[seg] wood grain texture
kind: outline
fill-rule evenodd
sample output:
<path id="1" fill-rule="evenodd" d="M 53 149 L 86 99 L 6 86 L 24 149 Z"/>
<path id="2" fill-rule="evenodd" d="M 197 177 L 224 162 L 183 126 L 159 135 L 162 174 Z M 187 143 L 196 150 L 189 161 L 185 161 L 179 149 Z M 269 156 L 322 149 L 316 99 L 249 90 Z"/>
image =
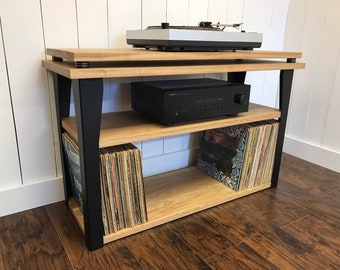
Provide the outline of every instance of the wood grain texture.
<path id="1" fill-rule="evenodd" d="M 145 193 L 148 218 L 148 222 L 104 236 L 104 243 L 107 243 L 166 223 L 186 216 L 209 208 L 259 191 L 270 187 L 269 183 L 245 190 L 236 192 L 227 187 L 203 173 L 195 167 L 187 168 L 151 177 L 145 179 Z M 80 224 L 82 217 L 76 214 L 75 216 Z M 81 211 L 73 211 L 79 214 Z"/>
<path id="2" fill-rule="evenodd" d="M 305 68 L 305 64 L 297 62 L 287 62 L 287 59 L 295 58 L 301 58 L 302 54 L 298 52 L 255 51 L 217 52 L 169 52 L 151 51 L 136 49 L 47 49 L 47 54 L 66 61 L 61 61 L 43 60 L 42 65 L 48 70 L 59 74 L 71 79 L 94 78 L 116 78 L 177 75 L 205 74 L 248 71 L 300 69 Z M 89 62 L 89 68 L 75 68 L 75 62 Z"/>
<path id="3" fill-rule="evenodd" d="M 176 222 L 170 223 L 167 225 L 188 243 L 192 246 L 196 254 L 205 259 L 221 252 L 241 243 L 243 235 L 239 233 L 236 229 L 231 226 L 227 226 L 218 222 L 218 219 L 214 218 L 210 214 L 211 210 L 199 213 L 188 218 L 179 220 Z"/>
<path id="4" fill-rule="evenodd" d="M 257 203 L 251 200 L 246 204 L 237 204 L 237 201 L 222 206 L 217 209 L 212 209 L 213 214 L 212 217 L 219 222 L 238 231 L 238 234 L 242 235 L 241 239 L 244 244 L 256 254 L 250 255 L 261 258 L 265 258 L 267 262 L 274 265 L 280 269 L 303 269 L 304 265 L 311 267 L 316 266 L 321 267 L 321 263 L 314 259 L 316 253 L 312 248 L 302 241 L 299 241 L 290 235 L 277 225 L 270 219 L 270 215 L 266 214 L 265 216 L 261 215 L 257 210 Z M 213 265 L 221 263 L 220 260 L 226 257 L 232 260 L 228 256 L 229 250 L 222 251 L 222 256 L 216 256 L 209 258 L 209 262 Z M 240 263 L 242 265 L 245 261 L 238 262 L 238 258 L 234 258 L 236 264 Z M 298 261 L 295 256 L 302 256 Z M 251 197 L 250 195 L 247 200 Z"/>
<path id="5" fill-rule="evenodd" d="M 2 253 L 0 248 L 0 269 L 5 269 L 2 257 Z"/>
<path id="6" fill-rule="evenodd" d="M 235 117 L 227 117 L 216 119 L 196 122 L 183 125 L 165 126 L 150 120 L 141 114 L 134 111 L 130 111 L 113 113 L 107 113 L 102 115 L 100 136 L 99 143 L 99 148 L 143 140 L 147 140 L 176 135 L 190 133 L 203 130 L 236 125 L 246 123 L 270 119 L 277 118 L 281 115 L 279 110 L 255 104 L 250 104 L 248 112 L 240 113 Z M 62 127 L 77 141 L 77 129 L 75 117 L 71 117 L 62 119 Z"/>
<path id="7" fill-rule="evenodd" d="M 195 254 L 190 246 L 179 236 L 173 231 L 166 226 L 162 226 L 146 232 L 145 233 L 132 236 L 123 240 L 125 244 L 129 247 L 134 256 L 140 263 L 143 269 L 211 269 L 204 261 L 204 260 Z"/>
<path id="8" fill-rule="evenodd" d="M 184 64 L 156 66 L 129 66 L 107 67 L 79 68 L 75 68 L 73 63 L 65 62 L 57 62 L 49 60 L 43 60 L 42 64 L 46 69 L 64 76 L 71 79 L 98 78 L 120 78 L 141 77 L 162 76 L 181 75 L 204 74 L 210 74 L 232 72 L 234 72 L 276 70 L 305 69 L 305 64 L 297 62 L 295 63 L 288 63 L 284 61 L 258 60 L 244 60 L 242 64 L 235 61 L 226 61 L 223 63 L 208 64 L 210 63 L 203 64 L 203 63 L 194 65 L 190 64 L 182 65 Z"/>
<path id="9" fill-rule="evenodd" d="M 339 228 L 334 227 L 326 222 L 311 215 L 308 215 L 290 224 L 283 229 L 297 239 L 306 243 L 314 249 L 316 250 L 316 255 L 318 260 L 322 261 L 326 269 L 340 269 L 340 237 L 333 237 L 339 233 Z M 327 257 L 327 259 L 323 258 Z"/>
<path id="10" fill-rule="evenodd" d="M 74 62 L 81 61 L 156 61 L 172 61 L 195 60 L 208 60 L 231 59 L 250 59 L 273 58 L 301 58 L 303 53 L 299 52 L 266 51 L 261 50 L 247 51 L 246 50 L 240 51 L 200 52 L 167 52 L 150 50 L 140 49 L 58 49 L 48 48 L 46 51 L 47 55 L 53 56 Z"/>
<path id="11" fill-rule="evenodd" d="M 248 270 L 246 269 L 258 270 L 269 269 L 271 270 L 280 269 L 280 268 L 271 263 L 264 258 L 260 255 L 253 249 L 244 243 L 239 243 L 241 244 L 235 246 L 231 248 L 227 251 L 207 259 L 207 260 L 213 269 L 241 269 Z"/>
<path id="12" fill-rule="evenodd" d="M 60 239 L 64 245 L 65 250 L 75 270 L 76 269 L 139 269 L 139 264 L 132 255 L 127 246 L 120 242 L 115 245 L 106 245 L 101 249 L 91 252 L 87 249 L 83 235 L 68 209 L 65 203 L 61 202 L 62 203 L 53 204 L 46 207 L 51 219 L 53 225 L 58 233 Z"/>
<path id="13" fill-rule="evenodd" d="M 91 252 L 87 250 L 83 235 L 65 202 L 61 202 L 25 212 L 0 218 L 0 265 L 0 269 L 174 269 L 334 269 L 339 269 L 340 191 L 340 174 L 323 168 L 288 155 L 283 154 L 278 188 L 265 190 L 200 212 L 172 222 L 107 244 L 101 249 Z"/>
<path id="14" fill-rule="evenodd" d="M 59 238 L 51 224 L 51 222 L 44 208 L 39 208 L 20 213 L 15 215 L 14 219 L 12 215 L 0 218 L 0 246 L 4 268 L 5 269 L 72 269 L 71 263 L 68 259 L 65 251 Z"/>

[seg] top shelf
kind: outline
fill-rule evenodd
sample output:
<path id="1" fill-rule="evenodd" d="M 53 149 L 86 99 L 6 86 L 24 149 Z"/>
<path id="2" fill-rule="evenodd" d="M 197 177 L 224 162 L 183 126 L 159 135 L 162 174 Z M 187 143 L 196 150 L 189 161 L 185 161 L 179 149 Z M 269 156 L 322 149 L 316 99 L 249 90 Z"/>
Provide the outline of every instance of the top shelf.
<path id="1" fill-rule="evenodd" d="M 249 51 L 245 50 L 239 51 L 228 51 L 206 52 L 170 52 L 140 49 L 47 49 L 47 55 L 48 55 L 73 62 L 82 62 L 86 61 L 93 62 L 106 62 L 129 61 L 135 62 L 136 61 L 172 61 L 195 60 L 216 60 L 239 59 L 254 59 L 277 58 L 286 59 L 299 58 L 303 57 L 301 52 L 264 51 Z"/>
<path id="2" fill-rule="evenodd" d="M 140 77 L 149 76 L 177 75 L 192 74 L 234 72 L 265 70 L 277 70 L 300 69 L 305 68 L 305 64 L 295 62 L 295 58 L 301 58 L 302 54 L 298 52 L 258 51 L 230 51 L 208 52 L 168 52 L 139 49 L 47 49 L 47 54 L 52 56 L 53 60 L 43 60 L 43 66 L 47 69 L 71 79 L 96 78 Z"/>

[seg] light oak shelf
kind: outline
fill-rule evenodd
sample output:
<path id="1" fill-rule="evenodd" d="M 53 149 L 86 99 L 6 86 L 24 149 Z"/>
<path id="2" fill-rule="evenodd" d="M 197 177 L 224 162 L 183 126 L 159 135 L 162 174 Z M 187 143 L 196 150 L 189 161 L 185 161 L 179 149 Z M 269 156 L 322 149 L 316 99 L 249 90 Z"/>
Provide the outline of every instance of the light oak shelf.
<path id="1" fill-rule="evenodd" d="M 168 61 L 199 60 L 242 59 L 278 59 L 297 58 L 301 58 L 302 52 L 274 51 L 257 50 L 249 51 L 245 50 L 233 51 L 202 52 L 168 52 L 133 48 L 135 49 L 94 49 L 86 48 L 80 49 L 64 48 L 58 49 L 48 48 L 46 52 L 48 55 L 72 62 L 119 62 L 134 62 L 138 61 L 143 62 Z"/>
<path id="2" fill-rule="evenodd" d="M 73 200 L 69 201 L 70 208 L 85 235 L 86 244 L 90 250 L 98 249 L 104 244 L 185 216 L 250 194 L 277 185 L 293 75 L 295 69 L 304 69 L 306 64 L 295 61 L 303 56 L 300 52 L 256 51 L 192 52 L 163 52 L 140 49 L 47 49 L 48 60 L 42 60 L 42 65 L 53 74 L 53 78 L 56 101 L 56 113 L 58 120 L 58 132 L 61 140 L 61 132 L 65 130 L 78 141 L 82 176 L 82 187 L 87 191 L 84 195 L 84 209 L 83 214 Z M 232 190 L 193 167 L 188 168 L 155 176 L 145 179 L 145 187 L 148 222 L 128 229 L 124 229 L 113 234 L 103 236 L 103 225 L 102 221 L 99 162 L 98 152 L 100 148 L 132 142 L 176 135 L 276 118 L 280 122 L 274 160 L 273 174 L 271 183 L 238 192 Z M 266 70 L 280 70 L 279 86 L 279 109 L 271 108 L 250 103 L 249 112 L 241 113 L 236 116 L 167 127 L 153 122 L 133 111 L 102 114 L 103 78 L 139 78 L 153 76 L 228 73 L 228 78 L 231 82 L 244 83 L 246 72 Z M 71 89 L 73 83 L 73 88 L 76 117 L 69 117 Z M 64 174 L 66 165 L 64 162 Z"/>
<path id="3" fill-rule="evenodd" d="M 240 113 L 235 117 L 226 117 L 218 119 L 203 121 L 181 125 L 169 126 L 162 125 L 150 120 L 139 113 L 132 111 L 109 113 L 102 114 L 99 144 L 99 148 L 144 140 L 148 140 L 163 137 L 189 133 L 198 131 L 247 123 L 276 118 L 279 118 L 281 114 L 279 110 L 272 108 L 255 104 L 250 104 L 248 112 Z M 62 119 L 62 126 L 76 141 L 78 140 L 76 120 L 75 117 L 71 117 Z"/>
<path id="4" fill-rule="evenodd" d="M 130 67 L 123 66 L 109 67 L 97 67 L 95 66 L 90 69 L 82 69 L 74 67 L 73 63 L 63 62 L 43 61 L 43 66 L 48 69 L 71 79 L 98 78 L 121 78 L 138 77 L 159 76 L 182 75 L 208 74 L 215 73 L 237 72 L 250 71 L 280 70 L 302 69 L 306 66 L 302 63 L 289 63 L 280 61 L 260 60 L 246 60 L 241 63 L 236 60 L 227 60 L 223 62 L 202 64 L 198 65 L 193 63 L 183 63 L 185 64 L 172 63 L 167 65 L 163 63 L 153 64 L 155 66 L 149 66 L 147 65 L 140 67 L 135 62 L 135 65 Z"/>
<path id="5" fill-rule="evenodd" d="M 289 59 L 301 58 L 301 53 L 293 52 L 257 51 L 215 52 L 170 52 L 148 51 L 144 49 L 121 49 L 115 50 L 105 49 L 101 50 L 87 49 L 48 49 L 47 54 L 57 57 L 60 61 L 44 60 L 42 62 L 43 66 L 47 69 L 71 79 L 98 78 L 111 78 L 159 76 L 201 74 L 269 70 L 280 70 L 303 69 L 306 65 L 303 63 L 286 61 Z M 89 62 L 89 68 L 77 68 L 75 63 L 85 63 Z"/>
<path id="6" fill-rule="evenodd" d="M 147 178 L 144 181 L 148 218 L 148 222 L 136 226 L 131 228 L 123 229 L 112 234 L 106 235 L 103 238 L 104 244 L 163 224 L 186 216 L 241 197 L 269 188 L 271 183 L 265 184 L 249 189 L 236 192 L 222 184 L 216 180 L 211 178 L 195 167 L 187 168 Z M 71 210 L 83 232 L 84 228 L 83 217 L 80 209 L 73 199 L 69 203 Z"/>

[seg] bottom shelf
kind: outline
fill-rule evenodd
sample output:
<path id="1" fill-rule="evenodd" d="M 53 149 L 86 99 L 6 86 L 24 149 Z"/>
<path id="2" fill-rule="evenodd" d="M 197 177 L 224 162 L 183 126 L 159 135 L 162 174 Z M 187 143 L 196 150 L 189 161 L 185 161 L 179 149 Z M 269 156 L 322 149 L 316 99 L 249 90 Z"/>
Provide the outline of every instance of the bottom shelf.
<path id="1" fill-rule="evenodd" d="M 245 190 L 239 191 L 234 191 L 204 173 L 195 167 L 187 168 L 150 177 L 144 180 L 148 218 L 148 222 L 136 226 L 131 228 L 124 229 L 109 235 L 105 235 L 103 239 L 104 244 L 163 224 L 186 216 L 212 207 L 268 188 L 272 185 L 269 183 Z M 70 199 L 69 206 L 79 225 L 84 233 L 84 228 L 83 217 L 80 209 L 74 201 Z"/>

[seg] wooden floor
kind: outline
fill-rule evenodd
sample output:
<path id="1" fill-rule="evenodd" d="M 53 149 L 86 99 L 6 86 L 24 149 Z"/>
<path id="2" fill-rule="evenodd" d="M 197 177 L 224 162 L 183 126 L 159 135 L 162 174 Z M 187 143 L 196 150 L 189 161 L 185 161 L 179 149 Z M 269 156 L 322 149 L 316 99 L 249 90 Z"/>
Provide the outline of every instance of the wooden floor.
<path id="1" fill-rule="evenodd" d="M 102 249 L 92 252 L 87 251 L 82 235 L 76 223 L 63 202 L 0 218 L 0 269 L 156 269 L 305 269 L 340 269 L 340 174 L 328 170 L 284 154 L 282 161 L 279 184 L 277 188 L 263 191 L 138 234 L 106 245 Z"/>

